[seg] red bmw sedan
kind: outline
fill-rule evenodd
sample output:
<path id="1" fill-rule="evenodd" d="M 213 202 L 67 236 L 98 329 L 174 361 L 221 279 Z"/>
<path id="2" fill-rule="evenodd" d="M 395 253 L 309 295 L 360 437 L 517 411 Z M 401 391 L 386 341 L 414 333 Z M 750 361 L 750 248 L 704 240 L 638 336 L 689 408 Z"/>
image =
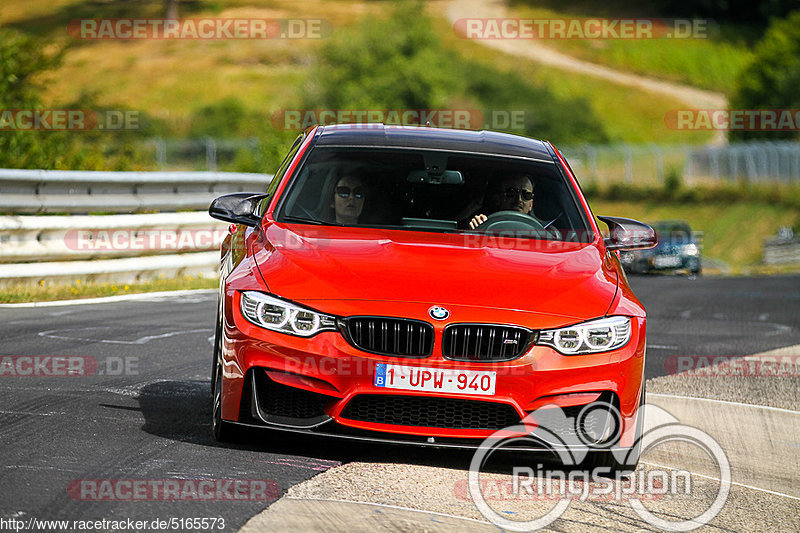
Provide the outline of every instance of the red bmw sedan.
<path id="1" fill-rule="evenodd" d="M 498 430 L 521 426 L 534 431 L 549 407 L 559 409 L 567 421 L 550 431 L 580 437 L 576 442 L 608 463 L 612 450 L 635 449 L 638 406 L 644 402 L 645 311 L 628 286 L 617 251 L 654 246 L 656 237 L 650 227 L 627 218 L 599 217 L 611 230 L 604 239 L 569 164 L 550 143 L 503 133 L 376 125 L 342 125 L 311 128 L 299 136 L 264 192 L 227 195 L 216 199 L 208 210 L 213 217 L 234 223 L 222 246 L 220 291 L 212 374 L 214 435 L 227 441 L 241 425 L 344 438 L 440 446 L 473 447 Z M 634 452 L 622 466 L 636 465 Z"/>

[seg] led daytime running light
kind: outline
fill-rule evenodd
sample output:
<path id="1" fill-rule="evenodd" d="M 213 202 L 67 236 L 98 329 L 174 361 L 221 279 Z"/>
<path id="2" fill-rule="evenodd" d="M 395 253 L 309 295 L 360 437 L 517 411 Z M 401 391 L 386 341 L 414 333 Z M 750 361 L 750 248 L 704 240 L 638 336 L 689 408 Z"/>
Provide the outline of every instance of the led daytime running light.
<path id="1" fill-rule="evenodd" d="M 312 336 L 322 331 L 332 331 L 336 329 L 336 317 L 322 314 L 317 312 L 257 291 L 247 291 L 241 293 L 241 303 L 240 308 L 243 316 L 250 322 L 262 328 L 289 334 L 306 337 Z"/>
<path id="2" fill-rule="evenodd" d="M 575 355 L 610 351 L 621 347 L 629 342 L 631 335 L 631 323 L 629 317 L 615 316 L 595 320 L 562 328 L 550 330 L 544 330 L 539 333 L 537 344 L 551 346 L 564 355 Z"/>

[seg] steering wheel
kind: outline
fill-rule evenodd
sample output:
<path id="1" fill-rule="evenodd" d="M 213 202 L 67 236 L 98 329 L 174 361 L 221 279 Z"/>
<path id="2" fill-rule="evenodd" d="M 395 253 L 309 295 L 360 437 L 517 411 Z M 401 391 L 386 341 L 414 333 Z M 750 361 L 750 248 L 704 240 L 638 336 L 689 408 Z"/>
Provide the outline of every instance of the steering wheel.
<path id="1" fill-rule="evenodd" d="M 486 233 L 523 231 L 530 230 L 546 231 L 544 227 L 538 220 L 527 214 L 518 211 L 510 210 L 504 210 L 493 213 L 488 216 L 486 221 L 479 225 L 476 229 Z"/>

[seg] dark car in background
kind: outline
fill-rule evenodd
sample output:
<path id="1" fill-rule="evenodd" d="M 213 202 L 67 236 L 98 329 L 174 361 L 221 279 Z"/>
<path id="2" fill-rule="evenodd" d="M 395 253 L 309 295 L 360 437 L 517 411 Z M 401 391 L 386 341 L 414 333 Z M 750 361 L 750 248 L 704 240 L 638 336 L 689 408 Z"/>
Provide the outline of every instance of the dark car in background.
<path id="1" fill-rule="evenodd" d="M 632 273 L 646 273 L 659 271 L 670 272 L 682 270 L 687 271 L 691 275 L 698 275 L 702 272 L 701 247 L 698 236 L 685 221 L 671 220 L 654 222 L 651 226 L 655 229 L 659 243 L 652 249 L 621 252 L 621 262 L 626 271 Z"/>

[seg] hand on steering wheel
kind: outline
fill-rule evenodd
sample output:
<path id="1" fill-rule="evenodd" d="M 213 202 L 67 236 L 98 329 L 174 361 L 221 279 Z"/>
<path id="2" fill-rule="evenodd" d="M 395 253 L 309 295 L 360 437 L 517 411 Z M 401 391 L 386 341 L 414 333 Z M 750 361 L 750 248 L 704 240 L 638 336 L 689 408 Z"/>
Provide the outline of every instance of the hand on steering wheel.
<path id="1" fill-rule="evenodd" d="M 483 214 L 480 214 L 476 215 L 470 220 L 469 225 L 469 229 L 473 230 L 483 223 L 487 220 L 487 216 Z"/>
<path id="2" fill-rule="evenodd" d="M 510 210 L 504 210 L 493 213 L 488 216 L 480 214 L 473 217 L 469 224 L 470 229 L 478 229 L 484 232 L 513 231 L 538 230 L 544 230 L 543 226 L 540 222 L 530 215 L 518 211 Z"/>

